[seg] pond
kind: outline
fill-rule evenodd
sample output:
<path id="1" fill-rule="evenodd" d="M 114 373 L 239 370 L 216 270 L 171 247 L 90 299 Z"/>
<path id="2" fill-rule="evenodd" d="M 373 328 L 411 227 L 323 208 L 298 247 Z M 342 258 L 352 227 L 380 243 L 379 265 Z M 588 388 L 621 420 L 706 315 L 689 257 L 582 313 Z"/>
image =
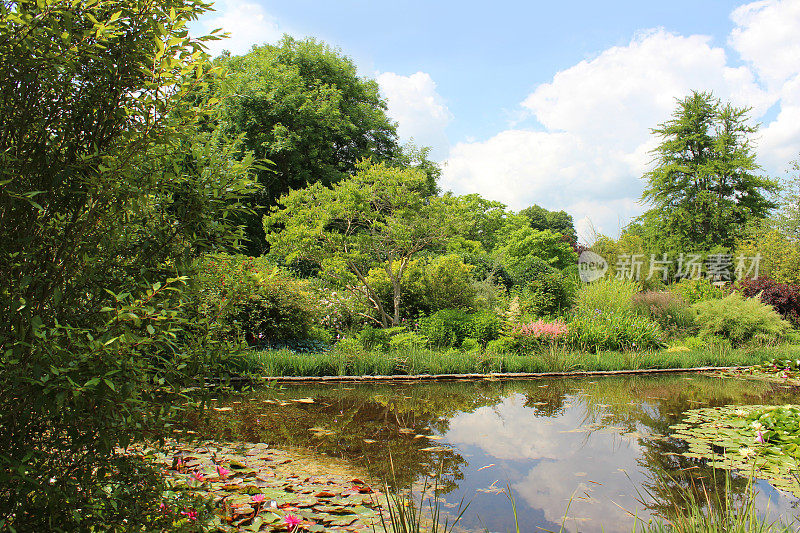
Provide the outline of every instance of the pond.
<path id="1" fill-rule="evenodd" d="M 522 531 L 558 530 L 567 508 L 567 531 L 631 532 L 634 515 L 644 519 L 681 504 L 681 498 L 693 491 L 701 498 L 703 484 L 712 493 L 724 494 L 726 475 L 700 460 L 682 456 L 688 445 L 669 436 L 669 426 L 680 421 L 685 411 L 701 407 L 733 404 L 800 403 L 800 393 L 794 389 L 768 383 L 690 374 L 671 375 L 433 383 L 274 385 L 253 392 L 215 399 L 208 417 L 193 424 L 193 429 L 215 439 L 270 443 L 276 446 L 299 446 L 344 459 L 368 470 L 375 479 L 394 479 L 398 486 L 407 487 L 438 472 L 444 507 L 452 513 L 462 497 L 471 504 L 459 525 L 469 531 L 506 531 L 515 528 L 511 504 L 502 489 L 511 487 Z M 772 518 L 791 518 L 797 511 L 797 499 L 759 480 L 758 506 Z M 747 480 L 734 474 L 732 491 L 743 493 Z"/>

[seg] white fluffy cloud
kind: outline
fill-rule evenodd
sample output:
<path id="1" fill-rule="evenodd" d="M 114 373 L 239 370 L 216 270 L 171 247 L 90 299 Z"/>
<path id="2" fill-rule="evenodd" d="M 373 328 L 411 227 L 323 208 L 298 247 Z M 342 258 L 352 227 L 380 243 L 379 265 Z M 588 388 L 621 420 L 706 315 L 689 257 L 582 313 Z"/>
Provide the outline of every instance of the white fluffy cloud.
<path id="1" fill-rule="evenodd" d="M 731 33 L 729 41 L 745 61 L 749 62 L 764 81 L 777 88 L 785 81 L 798 75 L 798 67 L 800 63 L 800 40 L 797 35 L 800 28 L 800 3 L 796 0 L 756 1 L 742 6 L 733 11 L 731 18 L 737 26 Z"/>
<path id="2" fill-rule="evenodd" d="M 535 203 L 551 209 L 566 209 L 586 229 L 591 224 L 599 233 L 614 234 L 645 207 L 637 204 L 644 184 L 639 178 L 649 167 L 655 141 L 649 129 L 668 119 L 675 106 L 675 98 L 682 98 L 692 90 L 713 91 L 715 95 L 738 106 L 753 106 L 753 118 L 758 120 L 776 103 L 780 105 L 778 116 L 761 130 L 758 153 L 767 173 L 778 175 L 797 154 L 800 143 L 800 56 L 800 3 L 771 0 L 741 6 L 730 15 L 736 25 L 729 39 L 731 47 L 746 63 L 735 67 L 725 49 L 712 45 L 710 37 L 697 35 L 683 36 L 660 29 L 639 33 L 627 46 L 613 47 L 556 74 L 550 82 L 539 85 L 520 105 L 542 127 L 537 130 L 510 129 L 483 141 L 457 143 L 451 150 L 444 170 L 443 186 L 459 194 L 476 192 L 519 209 Z"/>
<path id="3" fill-rule="evenodd" d="M 384 72 L 377 76 L 382 95 L 386 98 L 388 106 L 388 115 L 398 123 L 398 133 L 402 141 L 413 139 L 418 146 L 432 146 L 434 158 L 445 155 L 448 145 L 448 141 L 445 129 L 453 117 L 442 97 L 437 91 L 435 82 L 428 73 L 420 72 L 407 76 L 399 75 L 392 72 Z"/>
<path id="4" fill-rule="evenodd" d="M 279 26 L 278 22 L 257 3 L 245 2 L 239 2 L 235 0 L 216 1 L 214 6 L 215 11 L 199 20 L 200 32 L 207 33 L 219 27 L 229 34 L 229 38 L 217 41 L 212 41 L 207 45 L 212 56 L 217 56 L 224 50 L 228 50 L 234 55 L 246 54 L 254 44 L 274 43 L 279 40 L 285 31 Z"/>

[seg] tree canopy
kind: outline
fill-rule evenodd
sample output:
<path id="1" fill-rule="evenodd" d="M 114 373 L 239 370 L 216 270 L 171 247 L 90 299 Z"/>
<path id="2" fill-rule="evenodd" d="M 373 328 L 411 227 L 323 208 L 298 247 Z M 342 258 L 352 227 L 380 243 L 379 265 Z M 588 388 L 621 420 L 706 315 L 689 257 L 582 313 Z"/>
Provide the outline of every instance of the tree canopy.
<path id="1" fill-rule="evenodd" d="M 261 218 L 287 191 L 316 183 L 330 186 L 355 170 L 356 163 L 367 156 L 379 160 L 389 160 L 399 155 L 395 125 L 386 115 L 386 103 L 380 96 L 378 84 L 374 80 L 359 77 L 354 63 L 338 51 L 313 39 L 298 40 L 286 35 L 277 45 L 257 46 L 243 56 L 223 55 L 214 62 L 226 72 L 210 89 L 211 95 L 222 101 L 218 130 L 231 137 L 242 136 L 242 149 L 252 153 L 258 160 L 269 160 L 256 174 L 262 188 L 250 203 L 261 208 L 248 224 L 249 251 L 256 255 L 264 251 L 264 239 Z M 408 158 L 413 159 L 420 154 L 409 153 Z"/>
<path id="2" fill-rule="evenodd" d="M 549 230 L 564 236 L 573 244 L 577 244 L 577 235 L 572 216 L 564 211 L 550 211 L 538 205 L 535 204 L 519 212 L 519 214 L 525 216 L 529 221 L 531 227 L 536 230 L 540 231 Z"/>
<path id="3" fill-rule="evenodd" d="M 428 196 L 427 175 L 419 169 L 394 167 L 385 164 L 364 161 L 356 165 L 356 174 L 329 187 L 318 182 L 306 188 L 292 191 L 280 199 L 281 208 L 275 208 L 272 214 L 263 220 L 269 242 L 275 253 L 286 255 L 288 260 L 300 258 L 317 262 L 326 274 L 333 275 L 351 291 L 365 296 L 375 308 L 384 327 L 399 324 L 402 314 L 402 278 L 411 260 L 421 252 L 441 247 L 456 233 L 461 220 L 459 204 L 450 197 Z M 392 286 L 392 307 L 387 309 L 367 278 L 370 268 L 383 267 Z"/>
<path id="4" fill-rule="evenodd" d="M 657 233 L 667 236 L 674 247 L 680 246 L 687 250 L 707 250 L 717 246 L 730 247 L 741 230 L 749 220 L 765 217 L 774 204 L 768 196 L 777 190 L 777 184 L 769 178 L 759 175 L 751 138 L 758 128 L 748 122 L 748 108 L 737 108 L 714 97 L 711 93 L 695 91 L 679 102 L 671 118 L 654 129 L 652 133 L 660 138 L 660 144 L 654 151 L 654 168 L 642 177 L 648 182 L 642 197 L 654 207 L 641 219 L 657 226 Z"/>

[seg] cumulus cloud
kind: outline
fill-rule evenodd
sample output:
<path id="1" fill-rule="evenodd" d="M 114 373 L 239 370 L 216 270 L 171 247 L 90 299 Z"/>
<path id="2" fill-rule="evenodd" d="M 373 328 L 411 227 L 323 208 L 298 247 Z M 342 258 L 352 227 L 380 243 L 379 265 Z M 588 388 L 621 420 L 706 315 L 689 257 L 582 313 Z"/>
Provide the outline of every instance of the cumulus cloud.
<path id="1" fill-rule="evenodd" d="M 248 52 L 255 44 L 273 43 L 279 40 L 285 31 L 279 25 L 275 18 L 265 11 L 262 6 L 256 3 L 228 0 L 214 2 L 215 11 L 198 20 L 199 32 L 204 34 L 218 28 L 229 34 L 229 38 L 208 43 L 208 51 L 213 56 L 217 56 L 224 50 L 228 50 L 234 55 L 240 55 Z"/>
<path id="2" fill-rule="evenodd" d="M 377 76 L 382 95 L 386 98 L 388 106 L 388 115 L 398 123 L 398 134 L 402 141 L 414 140 L 417 145 L 432 147 L 432 155 L 436 158 L 444 155 L 448 146 L 448 141 L 445 129 L 453 117 L 442 97 L 437 91 L 436 84 L 428 73 L 420 72 L 407 76 L 400 75 L 392 72 L 384 72 Z"/>
<path id="3" fill-rule="evenodd" d="M 742 59 L 750 63 L 761 78 L 770 85 L 777 86 L 787 80 L 797 76 L 800 63 L 800 41 L 797 36 L 800 25 L 800 3 L 795 0 L 768 1 L 756 1 L 742 6 L 732 11 L 731 18 L 737 26 L 730 34 L 729 42 L 738 52 Z"/>
<path id="4" fill-rule="evenodd" d="M 550 82 L 539 85 L 519 106 L 539 125 L 529 129 L 511 128 L 485 140 L 459 143 L 451 149 L 444 172 L 443 186 L 460 194 L 477 192 L 489 198 L 499 200 L 518 210 L 534 203 L 553 209 L 566 209 L 586 232 L 591 224 L 598 232 L 612 235 L 646 208 L 638 203 L 644 184 L 640 177 L 649 169 L 652 157 L 649 151 L 657 145 L 649 130 L 669 118 L 675 107 L 675 98 L 683 98 L 692 90 L 713 91 L 715 95 L 738 106 L 753 107 L 752 118 L 758 120 L 777 103 L 780 107 L 777 117 L 760 131 L 758 153 L 767 173 L 779 175 L 796 155 L 800 138 L 800 42 L 795 37 L 800 31 L 800 3 L 771 0 L 741 6 L 730 15 L 736 24 L 728 42 L 746 64 L 735 66 L 724 48 L 712 45 L 710 37 L 699 35 L 682 36 L 662 29 L 649 30 L 634 36 L 628 45 L 614 47 L 557 73 Z"/>

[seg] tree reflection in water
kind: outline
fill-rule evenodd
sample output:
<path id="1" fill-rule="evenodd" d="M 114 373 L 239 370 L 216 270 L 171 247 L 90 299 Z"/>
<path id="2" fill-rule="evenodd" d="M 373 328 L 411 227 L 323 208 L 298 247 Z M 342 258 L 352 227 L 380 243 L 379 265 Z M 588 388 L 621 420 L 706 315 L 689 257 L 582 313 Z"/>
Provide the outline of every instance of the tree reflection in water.
<path id="1" fill-rule="evenodd" d="M 367 468 L 376 479 L 395 480 L 399 487 L 409 487 L 424 476 L 441 471 L 441 494 L 460 492 L 469 500 L 478 488 L 477 462 L 500 464 L 510 479 L 500 479 L 500 487 L 509 481 L 524 501 L 517 501 L 536 523 L 553 525 L 567 506 L 564 495 L 583 485 L 596 508 L 593 512 L 588 505 L 581 531 L 600 530 L 601 524 L 592 523 L 626 490 L 629 502 L 640 493 L 647 512 L 666 517 L 692 493 L 698 501 L 706 501 L 703 491 L 708 491 L 712 502 L 725 495 L 724 475 L 702 461 L 682 456 L 687 444 L 669 436 L 669 426 L 680 421 L 685 410 L 706 406 L 758 403 L 787 403 L 798 400 L 794 391 L 761 383 L 699 376 L 663 375 L 633 377 L 432 383 L 301 385 L 267 387 L 251 393 L 220 398 L 213 407 L 232 410 L 209 410 L 189 422 L 190 428 L 210 438 L 307 447 L 325 455 L 341 457 Z M 485 501 L 483 517 L 495 515 L 497 505 L 509 506 L 507 501 L 480 497 L 475 504 Z M 738 498 L 744 494 L 747 480 L 734 475 L 730 489 Z M 637 470 L 626 479 L 608 477 L 622 465 Z M 603 478 L 596 486 L 574 475 Z M 470 510 L 480 515 L 482 505 L 473 505 Z M 506 524 L 485 524 L 492 529 L 502 529 Z M 619 530 L 630 531 L 628 523 Z M 576 506 L 576 518 L 583 510 Z"/>

